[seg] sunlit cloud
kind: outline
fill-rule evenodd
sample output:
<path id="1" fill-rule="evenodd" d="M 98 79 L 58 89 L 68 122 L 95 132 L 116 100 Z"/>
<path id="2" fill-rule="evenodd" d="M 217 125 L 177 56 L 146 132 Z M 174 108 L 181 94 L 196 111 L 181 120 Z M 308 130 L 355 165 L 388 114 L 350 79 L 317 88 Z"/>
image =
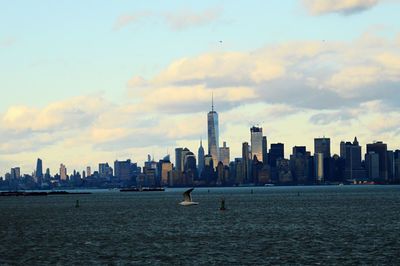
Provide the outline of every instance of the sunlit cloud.
<path id="1" fill-rule="evenodd" d="M 327 0 L 329 1 L 323 0 L 302 0 L 305 6 L 311 14 L 315 15 L 319 15 L 329 13 L 338 13 L 348 15 L 364 11 L 373 7 L 379 3 L 384 1 L 380 0 Z"/>

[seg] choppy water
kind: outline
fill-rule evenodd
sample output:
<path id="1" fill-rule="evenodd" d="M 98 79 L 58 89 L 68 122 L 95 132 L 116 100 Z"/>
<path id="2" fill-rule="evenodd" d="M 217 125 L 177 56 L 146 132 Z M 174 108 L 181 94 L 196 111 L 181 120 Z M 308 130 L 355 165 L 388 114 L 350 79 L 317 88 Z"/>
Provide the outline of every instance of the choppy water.
<path id="1" fill-rule="evenodd" d="M 249 264 L 253 265 L 278 264 L 329 264 L 400 265 L 400 187 L 393 186 L 291 187 L 209 189 L 194 189 L 193 198 L 201 203 L 197 206 L 185 207 L 176 205 L 181 199 L 182 190 L 150 193 L 130 193 L 108 192 L 83 195 L 36 197 L 0 197 L 0 264 L 51 265 L 77 264 L 81 265 L 100 264 L 123 265 L 127 264 L 150 265 L 166 264 L 183 265 L 216 264 L 220 265 Z M 227 211 L 219 211 L 220 199 L 225 196 Z M 74 208 L 77 198 L 80 202 L 80 208 Z"/>

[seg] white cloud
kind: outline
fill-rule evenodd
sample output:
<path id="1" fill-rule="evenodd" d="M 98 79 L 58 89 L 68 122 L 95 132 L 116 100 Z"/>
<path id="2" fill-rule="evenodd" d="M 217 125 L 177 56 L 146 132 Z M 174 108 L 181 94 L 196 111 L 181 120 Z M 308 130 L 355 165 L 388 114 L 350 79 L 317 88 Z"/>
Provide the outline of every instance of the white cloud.
<path id="1" fill-rule="evenodd" d="M 183 30 L 187 28 L 201 26 L 208 24 L 216 20 L 220 17 L 222 10 L 219 8 L 210 8 L 199 12 L 189 9 L 185 10 L 182 10 L 166 14 L 164 16 L 166 21 L 170 26 L 174 30 Z"/>
<path id="2" fill-rule="evenodd" d="M 314 15 L 317 15 L 329 13 L 338 13 L 347 15 L 363 11 L 371 8 L 379 3 L 384 1 L 380 0 L 303 0 L 303 3 L 310 13 Z"/>

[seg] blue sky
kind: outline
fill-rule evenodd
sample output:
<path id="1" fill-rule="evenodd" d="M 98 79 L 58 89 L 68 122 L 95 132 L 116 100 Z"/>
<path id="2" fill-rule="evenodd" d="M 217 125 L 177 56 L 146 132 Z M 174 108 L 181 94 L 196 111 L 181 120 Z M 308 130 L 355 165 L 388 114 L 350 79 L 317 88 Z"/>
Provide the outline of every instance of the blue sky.
<path id="1" fill-rule="evenodd" d="M 0 87 L 3 95 L 0 99 L 1 131 L 3 136 L 0 147 L 0 175 L 12 166 L 21 165 L 26 172 L 32 171 L 36 157 L 44 157 L 44 163 L 55 171 L 61 162 L 79 170 L 86 165 L 94 166 L 100 161 L 131 158 L 141 163 L 150 152 L 160 157 L 180 144 L 196 151 L 198 139 L 205 136 L 205 122 L 209 101 L 206 95 L 215 90 L 217 106 L 220 112 L 221 140 L 226 139 L 232 150 L 232 158 L 240 155 L 240 142 L 249 140 L 248 126 L 259 122 L 272 142 L 285 142 L 288 153 L 293 144 L 306 144 L 312 152 L 312 138 L 324 134 L 332 137 L 334 143 L 361 134 L 362 144 L 380 138 L 391 143 L 391 148 L 399 148 L 397 119 L 399 106 L 393 97 L 385 97 L 380 94 L 395 93 L 399 85 L 399 52 L 400 38 L 399 1 L 358 0 L 354 1 L 283 0 L 275 1 L 0 1 Z M 160 129 L 175 124 L 180 125 L 186 121 L 194 121 L 202 130 L 176 126 L 181 130 Z M 383 121 L 379 114 L 386 119 L 381 131 L 376 129 L 377 121 Z M 337 132 L 341 125 L 349 128 L 350 133 Z M 84 154 L 84 161 L 75 159 L 75 154 Z M 302 138 L 292 132 L 297 130 L 302 131 Z M 161 133 L 148 136 L 147 131 Z M 143 145 L 131 144 L 139 140 Z"/>

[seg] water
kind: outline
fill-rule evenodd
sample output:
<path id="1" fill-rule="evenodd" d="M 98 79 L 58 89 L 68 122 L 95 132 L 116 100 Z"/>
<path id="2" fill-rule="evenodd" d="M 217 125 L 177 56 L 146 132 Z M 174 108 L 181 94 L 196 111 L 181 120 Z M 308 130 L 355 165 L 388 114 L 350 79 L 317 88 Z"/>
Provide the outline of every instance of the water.
<path id="1" fill-rule="evenodd" d="M 290 187 L 209 189 L 194 189 L 193 198 L 201 205 L 189 207 L 177 206 L 182 198 L 182 189 L 172 189 L 165 192 L 137 193 L 99 192 L 89 195 L 80 195 L 36 197 L 0 197 L 0 264 L 55 265 L 73 264 L 86 265 L 123 265 L 127 264 L 150 265 L 172 264 L 177 265 L 216 265 L 306 264 L 329 264 L 400 265 L 399 251 L 400 247 L 400 186 L 341 186 L 337 187 Z M 227 211 L 219 211 L 221 197 L 225 198 Z M 80 208 L 75 208 L 75 201 L 79 200 Z"/>

